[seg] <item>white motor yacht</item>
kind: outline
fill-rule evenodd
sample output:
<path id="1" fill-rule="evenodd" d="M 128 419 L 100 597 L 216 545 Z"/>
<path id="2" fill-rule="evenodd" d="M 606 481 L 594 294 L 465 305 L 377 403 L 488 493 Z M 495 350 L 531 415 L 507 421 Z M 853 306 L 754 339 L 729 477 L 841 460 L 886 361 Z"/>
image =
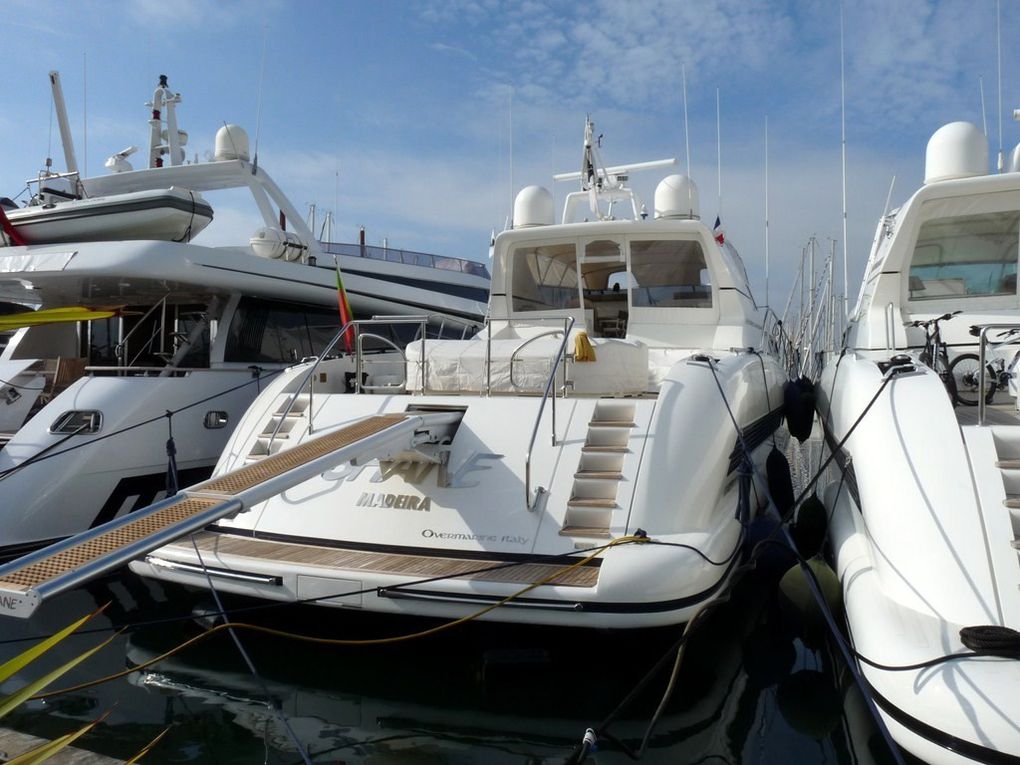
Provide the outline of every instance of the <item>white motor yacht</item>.
<path id="1" fill-rule="evenodd" d="M 41 177 L 35 204 L 8 214 L 4 229 L 11 245 L 0 248 L 0 328 L 4 346 L 0 356 L 0 557 L 9 557 L 105 522 L 151 503 L 166 492 L 169 458 L 165 441 L 173 435 L 179 486 L 207 477 L 234 427 L 259 391 L 283 368 L 320 353 L 339 328 L 338 277 L 341 272 L 354 316 L 429 314 L 415 329 L 429 335 L 465 336 L 483 325 L 489 280 L 483 264 L 385 248 L 321 244 L 265 170 L 249 160 L 247 135 L 234 124 L 220 128 L 212 161 L 185 164 L 178 134 L 174 108 L 180 99 L 162 80 L 154 95 L 150 167 L 132 170 L 123 156 L 114 156 L 109 175 L 79 179 L 69 152 L 70 173 Z M 228 189 L 249 190 L 265 225 L 239 246 L 211 247 L 191 240 L 200 219 L 212 218 L 212 210 L 202 195 Z M 171 236 L 138 207 L 151 201 L 198 200 L 208 214 L 194 215 L 181 234 Z M 337 364 L 354 376 L 354 361 L 342 346 Z M 414 334 L 380 340 L 379 347 L 400 346 Z M 69 192 L 59 200 L 52 196 L 59 180 Z"/>
<path id="2" fill-rule="evenodd" d="M 699 219 L 697 189 L 687 176 L 669 175 L 658 186 L 650 216 L 625 182 L 630 172 L 656 163 L 603 169 L 587 123 L 583 171 L 559 177 L 581 179 L 582 188 L 566 197 L 562 222 L 555 224 L 552 195 L 538 186 L 526 187 L 516 198 L 513 226 L 495 239 L 493 285 L 486 328 L 470 339 L 411 342 L 403 374 L 344 396 L 328 360 L 293 368 L 269 383 L 236 428 L 210 481 L 188 490 L 156 513 L 178 508 L 192 519 L 163 529 L 162 538 L 222 518 L 195 537 L 157 549 L 131 567 L 142 575 L 261 598 L 448 619 L 485 611 L 481 618 L 509 622 L 586 627 L 633 628 L 682 623 L 720 594 L 737 564 L 747 524 L 767 500 L 757 481 L 780 419 L 785 369 L 763 345 L 765 312 L 755 306 L 740 257 Z M 154 548 L 152 537 L 96 564 L 100 567 Z"/>
<path id="3" fill-rule="evenodd" d="M 996 352 L 1014 355 L 1018 345 L 995 347 L 1009 327 L 1020 325 L 1020 304 L 1016 284 L 1020 230 L 1020 151 L 1005 173 L 989 174 L 987 139 L 969 123 L 953 123 L 940 129 L 928 143 L 925 184 L 899 209 L 881 219 L 843 354 L 826 366 L 817 387 L 819 417 L 842 474 L 823 493 L 831 518 L 830 543 L 845 602 L 847 624 L 864 679 L 894 739 L 907 751 L 930 763 L 1020 763 L 1020 722 L 1015 709 L 1020 680 L 1020 542 L 1020 418 L 1013 398 L 986 405 L 983 392 L 991 381 L 979 368 L 961 376 L 954 359 L 978 350 L 989 361 Z M 922 323 L 939 317 L 945 357 L 927 345 Z M 969 388 L 977 407 L 957 406 L 951 391 Z M 953 374 L 948 380 L 927 365 L 954 361 Z M 974 324 L 984 339 L 979 343 L 969 329 Z"/>

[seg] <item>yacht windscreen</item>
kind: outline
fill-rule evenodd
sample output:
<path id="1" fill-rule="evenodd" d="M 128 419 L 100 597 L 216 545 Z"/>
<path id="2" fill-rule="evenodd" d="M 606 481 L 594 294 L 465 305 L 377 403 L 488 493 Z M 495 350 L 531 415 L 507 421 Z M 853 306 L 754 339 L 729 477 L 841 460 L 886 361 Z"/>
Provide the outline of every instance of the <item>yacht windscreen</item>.
<path id="1" fill-rule="evenodd" d="M 333 309 L 246 297 L 242 299 L 228 331 L 225 355 L 225 362 L 294 362 L 309 356 L 321 354 L 340 328 L 337 311 Z"/>
<path id="2" fill-rule="evenodd" d="M 711 282 L 703 250 L 698 241 L 673 240 L 656 240 L 638 241 L 630 242 L 631 258 L 631 304 L 636 307 L 685 307 L 706 308 L 712 306 L 712 295 Z"/>
<path id="3" fill-rule="evenodd" d="M 512 311 L 543 311 L 576 308 L 579 302 L 576 247 L 574 243 L 518 247 L 513 250 L 512 265 Z"/>
<path id="4" fill-rule="evenodd" d="M 910 300 L 921 300 L 1004 295 L 1017 295 L 1016 279 L 1020 230 L 1020 212 L 1011 211 L 931 219 L 921 225 L 909 269 L 908 291 Z"/>

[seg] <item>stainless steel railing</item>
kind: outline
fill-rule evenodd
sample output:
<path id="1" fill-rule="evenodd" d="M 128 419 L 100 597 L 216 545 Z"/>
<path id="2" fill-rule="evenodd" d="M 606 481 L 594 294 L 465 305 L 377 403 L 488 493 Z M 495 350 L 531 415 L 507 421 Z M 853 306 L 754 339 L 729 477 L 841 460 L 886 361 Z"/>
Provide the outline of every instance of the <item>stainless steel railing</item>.
<path id="1" fill-rule="evenodd" d="M 565 323 L 563 338 L 553 363 L 537 413 L 525 459 L 525 491 L 526 507 L 530 510 L 536 509 L 540 499 L 546 492 L 545 488 L 537 487 L 534 501 L 531 494 L 531 461 L 532 453 L 540 425 L 546 401 L 549 397 L 552 390 L 557 370 L 562 359 L 564 368 L 564 387 L 566 387 L 566 346 L 575 322 L 575 318 L 571 317 Z M 555 399 L 554 393 L 551 411 L 552 445 L 556 444 Z"/>
<path id="2" fill-rule="evenodd" d="M 990 330 L 1020 330 L 1020 323 L 1002 323 L 998 324 L 989 324 L 981 326 L 979 338 L 979 382 L 977 395 L 978 399 L 978 426 L 984 425 L 986 410 L 985 394 L 987 379 L 987 346 L 990 342 L 987 336 Z"/>
<path id="3" fill-rule="evenodd" d="M 384 316 L 366 320 L 353 320 L 346 323 L 331 340 L 305 373 L 287 403 L 283 411 L 274 414 L 278 419 L 269 440 L 267 451 L 270 450 L 286 419 L 307 383 L 309 392 L 309 434 L 314 430 L 313 393 L 313 375 L 321 363 L 333 350 L 348 330 L 353 327 L 360 338 L 360 327 L 365 326 L 403 324 L 419 324 L 421 328 L 421 360 L 423 391 L 425 378 L 425 328 L 428 320 L 428 316 L 408 316 L 392 317 Z M 363 364 L 363 344 L 356 339 L 355 349 L 356 355 L 356 389 L 360 389 L 360 381 Z M 402 358 L 406 361 L 406 357 L 401 353 Z"/>

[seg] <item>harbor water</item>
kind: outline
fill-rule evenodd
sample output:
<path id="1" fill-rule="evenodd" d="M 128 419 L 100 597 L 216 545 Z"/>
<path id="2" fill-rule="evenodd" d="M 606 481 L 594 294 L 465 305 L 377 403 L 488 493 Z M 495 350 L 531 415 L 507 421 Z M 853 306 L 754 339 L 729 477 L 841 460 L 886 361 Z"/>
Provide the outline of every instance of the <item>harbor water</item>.
<path id="1" fill-rule="evenodd" d="M 884 763 L 892 760 L 839 654 L 814 621 L 790 607 L 777 582 L 794 558 L 776 545 L 766 545 L 723 602 L 701 618 L 687 641 L 669 698 L 657 713 L 673 677 L 680 627 L 629 634 L 591 631 L 528 629 L 491 623 L 468 623 L 425 637 L 379 645 L 339 645 L 305 642 L 242 628 L 203 639 L 145 668 L 129 672 L 201 634 L 209 622 L 194 616 L 215 608 L 204 594 L 140 579 L 125 571 L 48 601 L 29 621 L 3 619 L 0 658 L 5 660 L 105 603 L 103 614 L 2 688 L 6 693 L 121 630 L 106 647 L 50 687 L 59 690 L 123 672 L 114 680 L 26 703 L 3 721 L 5 728 L 53 739 L 109 712 L 100 726 L 77 742 L 81 748 L 126 760 L 167 729 L 144 763 L 246 764 L 254 763 L 556 763 L 568 761 L 590 727 L 600 731 L 598 748 L 587 756 L 592 763 L 629 762 L 644 746 L 643 763 Z M 227 602 L 233 621 L 321 638 L 352 640 L 406 635 L 422 630 L 422 620 L 370 617 L 352 610 L 258 604 L 236 599 Z M 795 479 L 802 484 L 815 459 L 810 452 L 791 450 Z"/>

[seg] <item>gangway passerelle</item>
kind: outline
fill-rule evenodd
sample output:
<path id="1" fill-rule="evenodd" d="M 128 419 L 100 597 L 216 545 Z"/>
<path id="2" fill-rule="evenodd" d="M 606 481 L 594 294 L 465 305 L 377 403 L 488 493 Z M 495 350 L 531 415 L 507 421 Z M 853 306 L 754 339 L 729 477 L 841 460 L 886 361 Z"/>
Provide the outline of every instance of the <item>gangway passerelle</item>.
<path id="1" fill-rule="evenodd" d="M 384 459 L 448 437 L 464 413 L 458 412 L 413 412 L 373 415 L 311 439 L 260 460 L 188 488 L 168 498 L 0 566 L 0 614 L 26 619 L 47 599 L 123 565 L 163 545 L 190 534 L 221 518 L 231 517 L 341 463 L 353 460 Z"/>

